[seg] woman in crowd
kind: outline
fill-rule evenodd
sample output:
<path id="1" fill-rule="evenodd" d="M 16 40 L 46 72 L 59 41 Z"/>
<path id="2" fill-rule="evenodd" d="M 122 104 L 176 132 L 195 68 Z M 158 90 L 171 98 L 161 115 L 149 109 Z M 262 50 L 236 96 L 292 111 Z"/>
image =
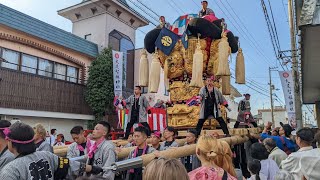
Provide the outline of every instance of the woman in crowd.
<path id="1" fill-rule="evenodd" d="M 266 148 L 262 143 L 253 143 L 251 147 L 251 157 L 260 161 L 261 165 L 261 169 L 260 173 L 261 177 L 263 174 L 267 179 L 268 180 L 274 180 L 275 178 L 276 173 L 279 171 L 279 168 L 277 164 L 274 160 L 270 159 L 268 159 L 269 155 L 269 153 Z"/>
<path id="2" fill-rule="evenodd" d="M 198 141 L 197 143 L 196 150 L 196 154 L 201 162 L 202 166 L 202 167 L 196 169 L 190 172 L 189 173 L 190 180 L 204 180 L 208 179 L 223 180 L 236 180 L 236 178 L 231 175 L 225 170 L 220 167 L 216 164 L 216 161 L 221 161 L 216 159 L 216 158 L 220 158 L 217 156 L 223 156 L 221 157 L 229 156 L 228 154 L 223 153 L 223 149 L 228 151 L 227 153 L 231 151 L 229 146 L 228 145 L 229 150 L 224 148 L 226 148 L 227 147 L 223 145 L 225 144 L 219 144 L 220 141 L 215 138 L 211 136 L 201 136 Z M 223 165 L 224 163 L 226 167 L 232 167 L 232 161 L 231 156 L 229 160 L 229 158 L 223 158 Z M 233 172 L 234 174 L 234 170 L 233 168 Z"/>
<path id="3" fill-rule="evenodd" d="M 167 126 L 165 130 L 164 131 L 164 136 L 165 140 L 161 145 L 160 150 L 162 151 L 167 149 L 171 147 L 177 147 L 179 146 L 177 142 L 175 140 L 176 131 L 173 127 Z"/>
<path id="4" fill-rule="evenodd" d="M 38 123 L 33 128 L 35 133 L 34 137 L 34 141 L 36 145 L 37 151 L 48 151 L 53 153 L 53 148 L 46 140 L 46 131 L 42 124 Z"/>
<path id="5" fill-rule="evenodd" d="M 160 158 L 154 160 L 147 165 L 144 172 L 143 179 L 144 180 L 189 180 L 189 178 L 186 170 L 183 165 L 179 160 L 175 159 L 168 159 Z"/>

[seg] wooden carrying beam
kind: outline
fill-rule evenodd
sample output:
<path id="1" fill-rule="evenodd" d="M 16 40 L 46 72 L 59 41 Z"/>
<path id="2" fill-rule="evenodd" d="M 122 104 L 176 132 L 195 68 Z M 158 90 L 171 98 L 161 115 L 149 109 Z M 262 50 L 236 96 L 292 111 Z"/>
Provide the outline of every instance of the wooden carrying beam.
<path id="1" fill-rule="evenodd" d="M 249 135 L 249 133 L 252 134 L 256 134 L 260 133 L 260 129 L 258 128 L 240 128 L 236 129 L 229 129 L 230 134 L 234 136 L 233 137 L 227 138 L 223 138 L 223 140 L 227 141 L 230 145 L 234 145 L 232 144 L 235 140 L 236 142 L 238 141 L 234 138 L 238 138 L 239 140 L 239 137 Z M 64 145 L 66 146 L 54 146 L 54 153 L 59 156 L 66 156 L 68 148 L 68 145 Z M 121 151 L 117 152 L 118 156 L 119 159 L 126 158 L 131 150 L 133 149 L 131 148 L 121 148 Z M 224 134 L 223 133 L 222 130 L 204 130 L 203 129 L 202 134 L 211 134 L 216 133 L 220 135 Z M 127 142 L 129 141 L 121 140 L 115 140 L 113 141 L 116 146 L 123 146 L 129 143 Z M 180 145 L 178 146 L 183 146 L 186 141 L 185 139 L 176 139 L 176 142 Z M 186 132 L 182 131 L 178 133 L 181 134 L 185 135 Z M 149 138 L 147 141 L 149 145 L 151 141 Z M 239 144 L 244 142 L 241 141 Z M 228 142 L 228 141 L 232 141 L 233 142 Z"/>
<path id="2" fill-rule="evenodd" d="M 178 158 L 188 156 L 194 154 L 195 154 L 196 146 L 194 143 L 193 145 L 183 146 L 165 150 L 166 151 L 160 151 L 161 157 L 172 158 Z M 250 139 L 246 136 L 232 136 L 234 137 L 230 137 L 219 139 L 220 140 L 225 141 L 230 145 L 234 145 L 243 143 L 249 140 Z M 118 153 L 118 159 L 123 159 L 129 156 L 130 151 L 134 149 L 134 147 L 129 147 L 131 148 L 124 148 L 119 152 Z M 155 158 L 155 155 L 153 154 L 146 154 L 148 155 L 143 155 L 142 157 L 144 164 L 148 164 L 151 160 Z"/>

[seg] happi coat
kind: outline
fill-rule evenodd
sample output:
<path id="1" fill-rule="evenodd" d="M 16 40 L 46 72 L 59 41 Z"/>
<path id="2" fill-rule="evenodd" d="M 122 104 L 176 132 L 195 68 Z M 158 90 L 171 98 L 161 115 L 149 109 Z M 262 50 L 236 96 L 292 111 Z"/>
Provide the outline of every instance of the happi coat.
<path id="1" fill-rule="evenodd" d="M 148 122 L 148 119 L 147 110 L 149 106 L 149 104 L 146 98 L 146 97 L 141 95 L 139 98 L 139 122 Z M 132 95 L 127 99 L 125 100 L 126 106 L 126 107 L 129 111 L 128 116 L 128 121 L 126 122 L 130 122 L 132 111 L 131 112 L 133 104 L 134 106 L 135 97 L 136 96 Z"/>
<path id="2" fill-rule="evenodd" d="M 227 105 L 228 103 L 222 94 L 218 89 L 219 88 L 214 87 L 213 89 L 217 105 L 214 106 L 214 115 L 218 117 L 213 117 L 215 118 L 222 117 L 219 105 Z M 201 104 L 200 115 L 199 119 L 204 119 L 205 113 L 205 98 L 206 100 L 209 96 L 209 95 L 206 89 L 206 86 L 205 86 L 201 88 L 199 92 L 199 95 L 202 99 Z"/>

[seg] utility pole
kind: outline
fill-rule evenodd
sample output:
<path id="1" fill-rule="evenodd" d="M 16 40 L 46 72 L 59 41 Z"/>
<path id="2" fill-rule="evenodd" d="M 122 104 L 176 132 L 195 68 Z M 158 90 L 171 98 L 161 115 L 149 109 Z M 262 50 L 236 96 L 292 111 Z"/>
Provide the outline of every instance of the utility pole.
<path id="1" fill-rule="evenodd" d="M 271 70 L 274 68 L 269 67 L 269 78 L 270 94 L 271 110 L 272 126 L 275 127 L 274 115 L 273 104 L 273 93 L 274 85 L 272 85 Z"/>
<path id="2" fill-rule="evenodd" d="M 292 67 L 292 73 L 294 85 L 294 92 L 295 112 L 297 126 L 297 129 L 301 129 L 303 127 L 302 116 L 302 107 L 300 90 L 299 75 L 298 62 L 296 56 L 296 38 L 295 34 L 294 17 L 294 12 L 292 6 L 293 6 L 293 2 L 292 0 L 288 0 L 288 11 L 290 28 L 291 44 Z"/>

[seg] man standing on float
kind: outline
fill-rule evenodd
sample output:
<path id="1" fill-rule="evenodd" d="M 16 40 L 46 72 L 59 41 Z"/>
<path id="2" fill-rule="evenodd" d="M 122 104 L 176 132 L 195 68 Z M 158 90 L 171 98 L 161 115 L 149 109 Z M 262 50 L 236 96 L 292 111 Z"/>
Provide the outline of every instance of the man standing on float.
<path id="1" fill-rule="evenodd" d="M 201 88 L 199 93 L 201 105 L 200 113 L 200 117 L 196 128 L 198 135 L 200 135 L 204 122 L 208 119 L 216 119 L 219 123 L 225 135 L 229 137 L 229 133 L 228 128 L 226 123 L 222 117 L 220 109 L 220 107 L 218 106 L 222 105 L 228 108 L 228 103 L 225 99 L 223 95 L 221 93 L 217 88 L 213 86 L 214 77 L 212 75 L 211 77 L 207 77 L 206 82 L 206 86 L 205 86 Z"/>
<path id="2" fill-rule="evenodd" d="M 147 122 L 148 116 L 147 111 L 148 113 L 149 104 L 146 98 L 146 97 L 141 95 L 141 87 L 139 86 L 135 86 L 134 91 L 134 95 L 132 95 L 127 99 L 122 102 L 122 105 L 127 107 L 126 108 L 129 110 L 128 117 L 128 123 L 126 127 L 125 138 L 126 139 L 127 139 L 130 133 L 131 129 L 135 123 L 141 123 L 148 131 L 147 136 L 148 134 L 149 137 L 151 132 L 150 127 Z"/>
<path id="3" fill-rule="evenodd" d="M 245 126 L 248 126 L 250 122 L 254 127 L 257 127 L 257 125 L 251 113 L 250 99 L 251 95 L 249 94 L 244 94 L 245 98 L 239 102 L 238 111 L 239 112 L 238 114 L 237 121 L 234 126 L 234 128 L 238 128 L 240 123 L 244 123 L 248 124 Z"/>
<path id="4" fill-rule="evenodd" d="M 208 6 L 208 1 L 201 1 L 202 9 L 200 10 L 198 15 L 200 18 L 206 15 L 213 14 L 214 14 L 214 11 L 211 9 L 206 7 Z"/>

